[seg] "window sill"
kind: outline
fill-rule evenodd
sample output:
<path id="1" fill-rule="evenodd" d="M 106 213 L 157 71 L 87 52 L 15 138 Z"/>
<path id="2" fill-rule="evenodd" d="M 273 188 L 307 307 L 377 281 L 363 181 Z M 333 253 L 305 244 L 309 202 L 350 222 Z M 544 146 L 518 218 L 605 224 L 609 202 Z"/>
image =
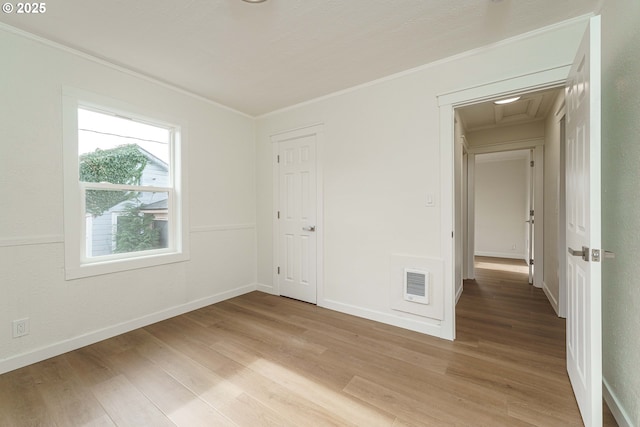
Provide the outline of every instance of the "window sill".
<path id="1" fill-rule="evenodd" d="M 187 253 L 183 252 L 171 252 L 173 253 L 155 254 L 147 256 L 138 256 L 134 258 L 102 261 L 83 264 L 69 268 L 65 268 L 65 280 L 72 280 L 94 276 L 103 275 L 132 270 L 153 267 L 168 264 L 188 261 L 189 257 Z"/>

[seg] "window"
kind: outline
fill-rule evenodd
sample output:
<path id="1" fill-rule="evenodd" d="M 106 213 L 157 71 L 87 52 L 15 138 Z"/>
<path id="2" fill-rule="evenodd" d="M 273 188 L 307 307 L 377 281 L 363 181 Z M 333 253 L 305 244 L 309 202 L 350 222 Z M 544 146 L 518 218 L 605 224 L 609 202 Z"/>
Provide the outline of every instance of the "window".
<path id="1" fill-rule="evenodd" d="M 184 196 L 181 191 L 181 139 L 183 127 L 162 120 L 140 115 L 134 108 L 124 109 L 114 101 L 87 94 L 80 94 L 72 90 L 66 90 L 64 98 L 65 238 L 65 267 L 67 279 L 82 277 L 185 260 L 186 257 Z"/>

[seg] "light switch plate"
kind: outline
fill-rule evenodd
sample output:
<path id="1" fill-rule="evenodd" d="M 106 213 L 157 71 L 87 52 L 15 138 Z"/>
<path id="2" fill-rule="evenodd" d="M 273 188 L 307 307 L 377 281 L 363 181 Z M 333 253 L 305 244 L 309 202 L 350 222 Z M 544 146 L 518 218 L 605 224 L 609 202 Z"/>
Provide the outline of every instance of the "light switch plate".
<path id="1" fill-rule="evenodd" d="M 435 207 L 435 198 L 433 194 L 431 193 L 427 193 L 425 201 L 425 205 L 428 207 Z"/>

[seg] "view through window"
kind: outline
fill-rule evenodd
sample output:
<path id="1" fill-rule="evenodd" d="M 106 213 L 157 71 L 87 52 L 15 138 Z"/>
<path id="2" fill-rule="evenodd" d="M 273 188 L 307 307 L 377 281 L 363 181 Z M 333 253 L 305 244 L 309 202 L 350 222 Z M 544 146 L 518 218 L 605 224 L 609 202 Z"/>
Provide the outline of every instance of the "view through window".
<path id="1" fill-rule="evenodd" d="M 171 167 L 172 145 L 172 129 L 111 114 L 80 107 L 78 111 L 78 136 L 79 176 L 81 192 L 81 202 L 86 223 L 85 232 L 84 258 L 88 260 L 107 257 L 134 255 L 142 251 L 160 251 L 172 247 L 172 201 L 174 192 Z"/>

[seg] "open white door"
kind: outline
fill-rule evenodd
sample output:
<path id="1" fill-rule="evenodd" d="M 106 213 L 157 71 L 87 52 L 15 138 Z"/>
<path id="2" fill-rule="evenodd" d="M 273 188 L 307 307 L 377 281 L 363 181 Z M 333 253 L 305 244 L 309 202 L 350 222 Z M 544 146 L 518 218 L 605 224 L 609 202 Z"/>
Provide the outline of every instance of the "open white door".
<path id="1" fill-rule="evenodd" d="M 566 170 L 567 244 L 568 248 L 567 259 L 568 310 L 567 315 L 567 368 L 571 382 L 585 426 L 602 426 L 601 291 L 601 249 L 600 134 L 600 16 L 592 17 L 577 54 L 566 85 L 567 123 Z"/>

